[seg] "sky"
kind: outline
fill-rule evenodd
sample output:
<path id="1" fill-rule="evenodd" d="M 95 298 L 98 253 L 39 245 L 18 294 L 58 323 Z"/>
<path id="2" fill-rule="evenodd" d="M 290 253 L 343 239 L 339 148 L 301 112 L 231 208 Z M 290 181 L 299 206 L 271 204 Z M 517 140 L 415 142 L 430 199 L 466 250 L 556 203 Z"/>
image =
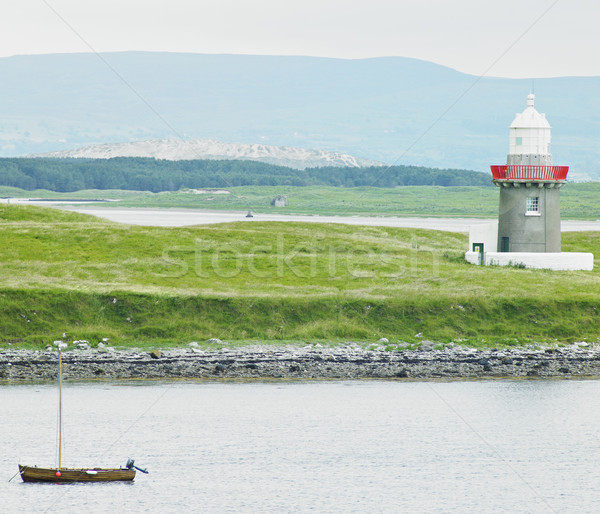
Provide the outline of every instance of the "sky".
<path id="1" fill-rule="evenodd" d="M 600 29 L 600 2 L 594 0 L 253 0 L 4 0 L 0 9 L 0 57 L 28 54 L 122 51 L 134 50 L 179 52 L 317 56 L 352 59 L 385 56 L 402 56 L 427 60 L 475 75 L 511 77 L 600 76 Z"/>

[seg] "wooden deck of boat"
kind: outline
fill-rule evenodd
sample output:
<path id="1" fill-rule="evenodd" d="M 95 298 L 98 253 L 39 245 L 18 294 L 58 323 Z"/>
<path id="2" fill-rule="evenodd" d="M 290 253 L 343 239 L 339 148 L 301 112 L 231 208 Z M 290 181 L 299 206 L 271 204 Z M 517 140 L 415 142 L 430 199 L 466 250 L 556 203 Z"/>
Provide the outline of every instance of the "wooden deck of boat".
<path id="1" fill-rule="evenodd" d="M 23 482 L 91 482 L 114 481 L 132 481 L 135 477 L 136 472 L 135 469 L 107 468 L 66 468 L 60 469 L 60 476 L 56 476 L 57 468 L 44 468 L 19 465 L 19 469 Z"/>

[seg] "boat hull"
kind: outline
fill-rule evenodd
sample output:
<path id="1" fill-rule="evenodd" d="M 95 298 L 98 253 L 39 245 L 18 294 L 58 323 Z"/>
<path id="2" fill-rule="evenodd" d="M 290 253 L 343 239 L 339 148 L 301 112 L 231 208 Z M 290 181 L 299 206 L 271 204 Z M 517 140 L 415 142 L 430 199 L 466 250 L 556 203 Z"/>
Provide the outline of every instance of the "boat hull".
<path id="1" fill-rule="evenodd" d="M 43 468 L 19 465 L 19 470 L 21 477 L 24 482 L 94 482 L 121 481 L 132 481 L 135 477 L 136 472 L 135 469 L 108 468 L 67 468 L 60 469 L 60 476 L 57 476 L 57 468 Z"/>

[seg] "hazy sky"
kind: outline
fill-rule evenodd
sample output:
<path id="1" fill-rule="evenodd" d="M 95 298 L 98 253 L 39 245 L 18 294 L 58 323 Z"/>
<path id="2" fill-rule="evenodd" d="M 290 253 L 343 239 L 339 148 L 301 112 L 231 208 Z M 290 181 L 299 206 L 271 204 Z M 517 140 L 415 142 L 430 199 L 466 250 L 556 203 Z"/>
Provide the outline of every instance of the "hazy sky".
<path id="1" fill-rule="evenodd" d="M 501 58 L 486 74 L 491 76 L 530 77 L 577 75 L 600 75 L 600 28 L 600 1 L 594 0 L 233 0 L 3 0 L 0 9 L 0 57 L 22 54 L 132 50 L 282 55 L 302 55 L 351 58 L 386 56 L 407 56 L 432 61 L 475 75 L 483 74 L 496 60 Z"/>

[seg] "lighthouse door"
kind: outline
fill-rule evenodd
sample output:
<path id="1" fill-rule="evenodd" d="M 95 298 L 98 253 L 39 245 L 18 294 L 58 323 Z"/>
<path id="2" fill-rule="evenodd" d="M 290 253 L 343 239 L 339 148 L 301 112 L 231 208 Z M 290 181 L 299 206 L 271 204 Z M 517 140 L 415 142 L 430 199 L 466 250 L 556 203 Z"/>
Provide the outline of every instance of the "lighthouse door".
<path id="1" fill-rule="evenodd" d="M 500 252 L 509 252 L 510 250 L 510 244 L 509 237 L 501 237 Z"/>
<path id="2" fill-rule="evenodd" d="M 479 265 L 483 264 L 484 260 L 484 243 L 473 243 L 472 246 L 472 251 L 478 253 L 479 261 Z"/>

